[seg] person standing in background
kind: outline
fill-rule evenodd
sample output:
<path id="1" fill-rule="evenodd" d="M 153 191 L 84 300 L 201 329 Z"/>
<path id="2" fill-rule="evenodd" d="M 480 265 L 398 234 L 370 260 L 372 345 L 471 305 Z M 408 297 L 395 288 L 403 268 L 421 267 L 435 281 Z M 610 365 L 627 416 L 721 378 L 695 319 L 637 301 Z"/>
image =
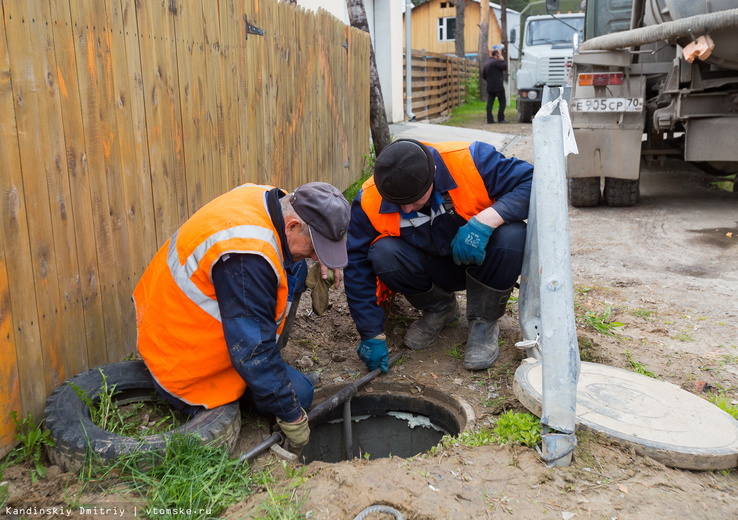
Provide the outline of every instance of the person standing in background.
<path id="1" fill-rule="evenodd" d="M 487 118 L 487 124 L 494 124 L 493 109 L 495 99 L 497 99 L 499 105 L 497 118 L 499 123 L 508 123 L 505 119 L 504 112 L 506 104 L 506 97 L 503 82 L 505 72 L 509 67 L 498 49 L 493 50 L 490 58 L 483 67 L 482 76 L 486 81 L 488 97 L 486 106 Z"/>

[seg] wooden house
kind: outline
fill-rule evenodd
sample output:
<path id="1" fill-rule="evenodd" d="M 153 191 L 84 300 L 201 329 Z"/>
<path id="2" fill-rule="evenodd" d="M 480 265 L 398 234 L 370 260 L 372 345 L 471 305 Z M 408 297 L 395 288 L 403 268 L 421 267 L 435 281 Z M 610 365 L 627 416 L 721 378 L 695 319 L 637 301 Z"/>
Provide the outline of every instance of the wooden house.
<path id="1" fill-rule="evenodd" d="M 445 54 L 455 54 L 456 7 L 454 1 L 448 0 L 430 0 L 412 8 L 411 14 L 411 45 L 413 49 L 423 49 L 427 52 Z M 478 52 L 479 36 L 479 27 L 481 19 L 481 5 L 479 0 L 466 0 L 464 36 L 466 57 L 476 57 Z M 498 21 L 499 13 L 499 6 L 490 2 L 489 37 L 488 41 L 489 49 L 502 42 L 500 25 Z M 513 26 L 508 14 L 508 33 Z M 519 23 L 519 13 L 513 23 Z M 403 31 L 406 24 L 403 18 Z M 407 40 L 403 34 L 403 41 Z"/>

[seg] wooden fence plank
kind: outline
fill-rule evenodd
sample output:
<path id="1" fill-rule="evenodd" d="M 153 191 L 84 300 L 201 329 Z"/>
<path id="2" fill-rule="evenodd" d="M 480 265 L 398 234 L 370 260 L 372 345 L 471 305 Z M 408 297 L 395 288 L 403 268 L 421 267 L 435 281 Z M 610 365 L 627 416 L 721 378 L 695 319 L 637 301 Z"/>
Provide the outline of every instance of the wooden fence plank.
<path id="1" fill-rule="evenodd" d="M 31 410 L 39 396 L 39 389 L 32 387 L 34 380 L 28 380 L 22 385 L 21 374 L 19 369 L 17 349 L 21 350 L 27 359 L 36 358 L 30 365 L 40 366 L 40 344 L 38 327 L 26 324 L 37 323 L 36 309 L 30 265 L 30 246 L 27 233 L 24 196 L 21 181 L 21 172 L 8 51 L 6 41 L 5 26 L 7 18 L 0 19 L 0 112 L 3 116 L 0 128 L 0 191 L 4 195 L 0 201 L 0 361 L 0 418 L 0 458 L 10 451 L 16 431 L 14 423 L 8 419 L 10 412 L 16 410 L 21 418 L 23 409 Z M 16 286 L 21 285 L 23 290 L 28 292 L 28 298 L 17 298 L 12 294 L 8 282 L 10 278 Z"/>
<path id="2" fill-rule="evenodd" d="M 77 80 L 77 67 L 74 48 L 74 37 L 68 0 L 55 0 L 50 3 L 50 16 L 53 29 L 53 38 L 57 69 L 56 80 L 59 86 L 59 97 L 64 135 L 69 186 L 73 221 L 77 244 L 76 252 L 79 276 L 79 301 L 74 303 L 81 307 L 83 315 L 77 339 L 72 345 L 79 356 L 69 360 L 69 375 L 73 375 L 90 367 L 106 363 L 107 357 L 102 300 L 100 290 L 100 276 L 95 245 L 94 215 L 90 195 L 90 184 L 87 155 L 80 102 L 80 92 Z"/>
<path id="3" fill-rule="evenodd" d="M 177 15 L 177 3 L 147 0 L 138 3 L 137 15 L 143 85 L 145 96 L 146 118 L 152 185 L 152 192 L 155 216 L 157 245 L 161 246 L 190 215 L 187 200 L 180 102 L 176 38 L 174 19 Z"/>
<path id="4" fill-rule="evenodd" d="M 107 355 L 108 359 L 121 359 L 125 355 L 124 338 L 129 337 L 125 330 L 127 326 L 119 317 L 124 316 L 130 318 L 131 313 L 126 311 L 130 296 L 126 299 L 122 283 L 125 279 L 124 259 L 130 256 L 131 247 L 128 242 L 127 229 L 120 216 L 125 212 L 125 203 L 120 188 L 121 165 L 118 127 L 115 111 L 117 107 L 112 71 L 111 31 L 105 10 L 82 0 L 70 0 L 70 9 L 75 39 L 75 54 L 77 65 L 77 78 L 81 94 L 81 104 L 87 154 L 87 164 L 90 174 L 90 195 L 92 203 L 100 278 L 103 306 Z"/>
<path id="5" fill-rule="evenodd" d="M 56 69 L 53 60 L 53 51 L 47 47 L 51 43 L 40 5 L 32 3 L 19 12 L 18 5 L 3 5 L 6 18 L 6 33 L 14 97 L 23 186 L 27 207 L 34 210 L 27 213 L 28 229 L 31 247 L 34 287 L 40 336 L 41 356 L 33 355 L 29 360 L 24 353 L 18 352 L 20 369 L 23 374 L 33 374 L 31 381 L 39 381 L 38 375 L 43 373 L 42 393 L 51 392 L 64 378 L 64 349 L 67 344 L 69 328 L 62 318 L 65 313 L 59 284 L 66 288 L 66 278 L 71 272 L 59 272 L 57 263 L 71 270 L 72 261 L 69 256 L 76 246 L 68 241 L 67 228 L 64 222 L 55 222 L 68 200 L 64 195 L 63 186 L 66 166 L 64 145 L 53 98 L 56 87 L 54 76 Z M 42 403 L 36 403 L 30 411 L 37 417 L 42 408 Z"/>
<path id="6" fill-rule="evenodd" d="M 238 97 L 239 91 L 238 66 L 238 18 L 236 11 L 235 0 L 221 0 L 220 5 L 218 64 L 220 79 L 220 102 L 218 106 L 218 140 L 221 163 L 227 174 L 226 181 L 224 187 L 226 191 L 232 189 L 243 183 L 244 174 L 242 160 L 240 153 L 240 134 Z"/>

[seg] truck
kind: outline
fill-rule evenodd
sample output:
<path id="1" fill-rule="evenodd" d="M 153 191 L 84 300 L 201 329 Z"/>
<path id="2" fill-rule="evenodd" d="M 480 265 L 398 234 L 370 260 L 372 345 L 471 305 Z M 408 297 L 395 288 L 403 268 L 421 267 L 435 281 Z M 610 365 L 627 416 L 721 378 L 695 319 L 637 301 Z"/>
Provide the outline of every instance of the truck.
<path id="1" fill-rule="evenodd" d="M 731 176 L 738 170 L 738 55 L 738 0 L 587 0 L 584 39 L 573 56 L 570 114 L 579 154 L 567 156 L 568 200 L 575 207 L 596 206 L 602 199 L 609 206 L 633 206 L 639 199 L 641 170 L 672 158 L 686 162 L 711 175 Z"/>
<path id="2" fill-rule="evenodd" d="M 516 77 L 518 121 L 529 124 L 541 105 L 541 97 L 545 86 L 553 87 L 567 85 L 567 64 L 572 58 L 575 33 L 580 41 L 584 24 L 584 13 L 566 13 L 529 16 L 524 23 L 521 46 L 521 61 Z"/>

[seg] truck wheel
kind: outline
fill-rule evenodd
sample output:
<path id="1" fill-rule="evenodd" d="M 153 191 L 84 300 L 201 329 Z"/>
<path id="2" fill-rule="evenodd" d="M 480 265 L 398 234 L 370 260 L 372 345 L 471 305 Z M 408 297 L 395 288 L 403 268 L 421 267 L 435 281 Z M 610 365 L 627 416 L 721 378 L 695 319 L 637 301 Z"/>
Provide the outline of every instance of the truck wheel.
<path id="1" fill-rule="evenodd" d="M 45 425 L 56 445 L 49 449 L 49 456 L 53 464 L 60 466 L 65 471 L 73 471 L 81 467 L 88 453 L 94 454 L 107 464 L 120 456 L 134 452 L 164 451 L 170 436 L 174 434 L 195 434 L 204 442 L 218 446 L 226 443 L 230 451 L 234 448 L 240 431 L 240 414 L 238 402 L 231 403 L 208 410 L 203 410 L 177 429 L 165 433 L 137 438 L 122 436 L 103 430 L 92 421 L 89 408 L 68 383 L 72 383 L 83 390 L 92 401 L 98 400 L 102 382 L 100 371 L 96 368 L 77 375 L 56 388 L 47 401 L 45 411 Z M 121 392 L 119 402 L 146 401 L 155 390 L 152 377 L 143 361 L 129 361 L 109 364 L 101 367 L 107 379 L 108 388 L 116 385 L 115 392 Z"/>
<path id="2" fill-rule="evenodd" d="M 617 207 L 628 207 L 632 206 L 638 201 L 639 195 L 639 179 L 625 179 L 605 177 L 604 199 L 608 206 Z"/>
<path id="3" fill-rule="evenodd" d="M 522 123 L 531 123 L 532 121 L 533 112 L 534 104 L 527 102 L 525 103 L 521 103 L 518 107 L 518 121 Z"/>
<path id="4" fill-rule="evenodd" d="M 579 178 L 569 178 L 569 200 L 572 206 L 577 207 L 590 207 L 595 206 L 599 203 L 600 197 L 600 177 L 583 177 Z"/>

